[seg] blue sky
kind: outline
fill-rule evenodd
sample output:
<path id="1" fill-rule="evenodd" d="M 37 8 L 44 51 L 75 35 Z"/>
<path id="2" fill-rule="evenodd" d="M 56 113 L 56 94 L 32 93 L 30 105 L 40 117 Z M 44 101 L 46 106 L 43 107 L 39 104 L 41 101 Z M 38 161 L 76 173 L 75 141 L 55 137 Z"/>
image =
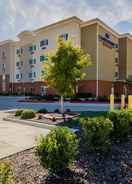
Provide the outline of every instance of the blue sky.
<path id="1" fill-rule="evenodd" d="M 103 20 L 107 24 L 112 27 L 116 30 L 122 33 L 127 32 L 132 33 L 132 0 L 68 0 L 13 0 L 0 0 L 0 41 L 7 39 L 15 39 L 18 33 L 24 30 L 32 30 L 39 27 L 43 26 L 68 17 L 75 15 L 79 17 L 84 20 L 88 20 L 97 17 Z"/>

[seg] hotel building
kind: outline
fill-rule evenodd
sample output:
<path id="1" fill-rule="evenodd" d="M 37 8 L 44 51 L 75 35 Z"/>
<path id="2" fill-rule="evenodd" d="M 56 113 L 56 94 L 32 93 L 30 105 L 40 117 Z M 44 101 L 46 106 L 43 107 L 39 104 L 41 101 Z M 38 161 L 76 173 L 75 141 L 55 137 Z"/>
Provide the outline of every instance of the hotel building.
<path id="1" fill-rule="evenodd" d="M 43 62 L 47 61 L 46 53 L 56 49 L 57 45 L 57 40 L 58 36 L 62 36 L 64 40 L 73 39 L 73 46 L 78 45 L 87 53 L 91 55 L 92 61 L 92 66 L 83 69 L 86 73 L 85 79 L 79 82 L 78 89 L 79 93 L 90 93 L 96 96 L 101 96 L 110 95 L 113 85 L 115 86 L 115 90 L 118 94 L 122 93 L 122 88 L 124 91 L 124 82 L 129 75 L 131 75 L 132 68 L 131 57 L 132 59 L 131 50 L 132 44 L 132 39 L 130 35 L 121 35 L 116 32 L 99 19 L 95 19 L 88 21 L 83 21 L 76 17 L 72 17 L 53 24 L 49 25 L 33 31 L 23 31 L 18 35 L 19 41 L 6 41 L 0 43 L 0 93 L 8 92 L 17 93 L 19 94 L 24 93 L 30 94 L 30 93 L 38 95 L 46 92 L 48 94 L 53 94 L 55 90 L 47 89 L 41 79 L 41 74 Z"/>

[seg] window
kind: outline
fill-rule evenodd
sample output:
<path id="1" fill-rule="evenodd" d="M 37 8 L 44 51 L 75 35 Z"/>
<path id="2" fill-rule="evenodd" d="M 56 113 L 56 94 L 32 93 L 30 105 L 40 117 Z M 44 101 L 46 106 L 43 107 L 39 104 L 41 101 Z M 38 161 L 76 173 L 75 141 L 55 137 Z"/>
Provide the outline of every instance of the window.
<path id="1" fill-rule="evenodd" d="M 21 66 L 23 66 L 23 61 L 21 61 Z"/>
<path id="2" fill-rule="evenodd" d="M 19 79 L 19 74 L 16 74 L 16 79 Z"/>
<path id="3" fill-rule="evenodd" d="M 32 59 L 30 59 L 29 62 L 30 65 L 35 64 L 36 64 L 36 58 Z"/>
<path id="4" fill-rule="evenodd" d="M 48 45 L 48 39 L 43 39 L 45 40 L 40 41 L 40 47 Z"/>
<path id="5" fill-rule="evenodd" d="M 118 76 L 118 72 L 115 72 L 115 76 L 117 79 Z"/>
<path id="6" fill-rule="evenodd" d="M 119 47 L 118 44 L 115 44 L 115 48 L 119 49 L 117 48 Z"/>
<path id="7" fill-rule="evenodd" d="M 31 52 L 36 51 L 36 45 L 33 45 L 29 47 L 29 51 Z"/>
<path id="8" fill-rule="evenodd" d="M 20 49 L 16 49 L 16 54 L 18 55 L 23 54 L 23 48 L 18 48 Z"/>
<path id="9" fill-rule="evenodd" d="M 16 49 L 16 54 L 20 54 L 20 50 L 18 49 Z"/>
<path id="10" fill-rule="evenodd" d="M 16 79 L 21 79 L 23 75 L 21 74 L 23 73 L 19 73 L 17 74 L 16 75 Z"/>
<path id="11" fill-rule="evenodd" d="M 115 63 L 118 64 L 118 58 L 116 56 L 115 61 Z"/>
<path id="12" fill-rule="evenodd" d="M 29 78 L 36 78 L 36 72 L 31 72 L 28 74 Z"/>
<path id="13" fill-rule="evenodd" d="M 47 56 L 41 55 L 40 58 L 40 62 L 46 61 L 48 59 Z"/>
<path id="14" fill-rule="evenodd" d="M 34 72 L 34 78 L 36 78 L 36 72 Z"/>
<path id="15" fill-rule="evenodd" d="M 16 66 L 19 67 L 19 62 L 16 62 Z"/>
<path id="16" fill-rule="evenodd" d="M 59 36 L 65 40 L 65 41 L 68 40 L 68 33 L 64 33 L 66 34 L 62 34 Z"/>
<path id="17" fill-rule="evenodd" d="M 29 73 L 29 78 L 32 78 L 32 73 Z"/>

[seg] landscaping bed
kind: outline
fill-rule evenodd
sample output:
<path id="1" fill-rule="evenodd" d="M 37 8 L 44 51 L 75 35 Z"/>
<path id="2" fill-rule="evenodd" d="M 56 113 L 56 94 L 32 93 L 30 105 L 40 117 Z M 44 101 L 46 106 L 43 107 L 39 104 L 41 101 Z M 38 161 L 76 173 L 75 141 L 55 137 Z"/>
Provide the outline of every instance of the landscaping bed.
<path id="1" fill-rule="evenodd" d="M 90 112 L 83 112 L 79 114 L 75 113 L 67 114 L 67 119 L 66 117 L 65 122 L 63 118 L 56 119 L 56 121 L 53 121 L 53 117 L 59 115 L 59 117 L 63 115 L 61 115 L 56 113 L 37 113 L 37 116 L 31 119 L 26 119 L 30 122 L 39 123 L 48 125 L 65 126 L 70 128 L 74 128 L 76 129 L 80 128 L 80 119 L 84 117 L 95 117 L 106 116 L 107 114 L 107 112 L 98 112 L 90 111 L 92 112 L 88 111 Z M 19 117 L 21 116 L 15 116 L 15 113 L 10 113 L 10 114 L 5 120 L 9 118 L 9 120 L 21 120 L 19 121 L 23 120 Z M 49 115 L 52 117 L 50 118 L 46 118 L 45 115 Z M 40 115 L 40 120 L 39 118 Z M 43 115 L 44 117 L 42 117 Z"/>
<path id="2" fill-rule="evenodd" d="M 4 160 L 10 160 L 13 166 L 16 184 L 93 184 L 91 183 L 98 184 L 120 184 L 118 183 L 125 184 L 132 184 L 132 137 L 129 137 L 128 141 L 124 143 L 113 144 L 111 151 L 108 155 L 104 155 L 98 154 L 88 151 L 85 144 L 83 140 L 81 141 L 80 150 L 80 154 L 77 162 L 75 162 L 73 166 L 68 170 L 63 173 L 61 177 L 57 178 L 53 176 L 49 175 L 47 170 L 42 168 L 34 154 L 34 149 L 28 150 L 14 155 Z"/>

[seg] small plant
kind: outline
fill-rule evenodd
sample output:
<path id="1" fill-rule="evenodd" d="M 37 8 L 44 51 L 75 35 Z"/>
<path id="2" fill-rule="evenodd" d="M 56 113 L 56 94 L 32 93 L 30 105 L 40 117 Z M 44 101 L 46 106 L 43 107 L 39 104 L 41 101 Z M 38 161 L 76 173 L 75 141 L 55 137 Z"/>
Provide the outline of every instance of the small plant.
<path id="1" fill-rule="evenodd" d="M 21 119 L 31 119 L 35 117 L 35 112 L 34 111 L 29 109 L 25 109 L 22 113 L 21 115 Z"/>
<path id="2" fill-rule="evenodd" d="M 25 109 L 17 109 L 15 113 L 15 116 L 21 116 L 21 115 L 24 110 Z"/>
<path id="3" fill-rule="evenodd" d="M 130 126 L 132 123 L 132 113 L 128 111 L 123 110 L 125 111 L 123 111 L 118 110 L 114 111 L 109 112 L 109 115 L 108 113 L 109 118 L 113 123 L 114 127 L 112 135 L 114 135 L 112 136 L 121 140 L 123 140 L 127 138 L 130 132 Z"/>
<path id="4" fill-rule="evenodd" d="M 48 113 L 48 110 L 45 108 L 39 110 L 36 112 L 41 113 Z"/>
<path id="5" fill-rule="evenodd" d="M 41 165 L 45 168 L 49 169 L 50 172 L 57 174 L 62 171 L 63 171 L 74 161 L 76 156 L 77 156 L 78 152 L 79 141 L 74 133 L 72 133 L 68 128 L 64 128 L 58 127 L 54 129 L 45 137 L 42 136 L 38 138 L 35 152 L 36 154 L 39 158 Z"/>
<path id="6" fill-rule="evenodd" d="M 66 113 L 70 113 L 71 111 L 71 109 L 66 109 Z"/>
<path id="7" fill-rule="evenodd" d="M 3 184 L 14 184 L 14 179 L 13 172 L 12 171 L 10 162 L 2 162 L 1 160 L 0 165 L 0 183 Z"/>
<path id="8" fill-rule="evenodd" d="M 81 125 L 84 137 L 88 146 L 89 146 L 92 151 L 107 151 L 111 143 L 110 140 L 109 136 L 112 130 L 113 130 L 113 126 L 112 122 L 108 119 L 103 117 L 98 117 L 100 118 L 85 118 L 81 120 Z"/>
<path id="9" fill-rule="evenodd" d="M 55 113 L 59 113 L 60 112 L 59 109 L 55 109 L 54 112 Z"/>

